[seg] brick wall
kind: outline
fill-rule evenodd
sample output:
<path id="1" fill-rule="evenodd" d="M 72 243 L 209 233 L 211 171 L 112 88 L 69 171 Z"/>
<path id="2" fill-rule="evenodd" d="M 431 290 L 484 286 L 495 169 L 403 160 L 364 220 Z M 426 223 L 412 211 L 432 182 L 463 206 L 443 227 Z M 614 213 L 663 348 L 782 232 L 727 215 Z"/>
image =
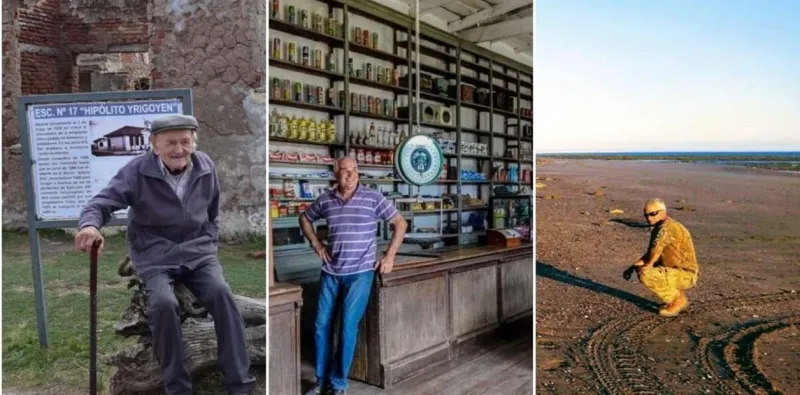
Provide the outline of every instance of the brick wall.
<path id="1" fill-rule="evenodd" d="M 19 43 L 28 46 L 21 50 L 20 61 L 21 95 L 65 92 L 61 83 L 59 63 L 58 59 L 60 34 L 60 0 L 40 0 L 27 7 L 20 7 L 18 11 L 19 35 Z"/>
<path id="2" fill-rule="evenodd" d="M 22 80 L 22 95 L 42 94 L 51 93 L 62 91 L 61 85 L 59 61 L 57 57 L 52 55 L 30 52 L 23 52 L 21 55 L 21 65 L 20 69 Z"/>
<path id="3" fill-rule="evenodd" d="M 58 45 L 60 33 L 59 28 L 60 0 L 39 0 L 28 8 L 20 7 L 18 11 L 20 30 L 19 42 L 22 44 L 28 44 L 43 47 L 53 48 Z"/>
<path id="4" fill-rule="evenodd" d="M 149 31 L 146 21 L 125 20 L 120 18 L 101 18 L 95 21 L 85 21 L 80 17 L 76 15 L 64 15 L 62 23 L 62 31 L 65 42 L 71 45 L 89 45 L 96 44 L 105 46 L 110 45 L 120 45 L 147 44 L 149 41 Z"/>

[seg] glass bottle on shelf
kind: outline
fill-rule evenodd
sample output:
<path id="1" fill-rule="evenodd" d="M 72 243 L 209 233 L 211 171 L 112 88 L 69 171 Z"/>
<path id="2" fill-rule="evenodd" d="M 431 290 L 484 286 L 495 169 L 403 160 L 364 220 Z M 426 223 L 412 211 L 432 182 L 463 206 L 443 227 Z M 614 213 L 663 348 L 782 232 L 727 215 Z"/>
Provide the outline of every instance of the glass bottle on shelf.
<path id="1" fill-rule="evenodd" d="M 328 129 L 328 142 L 331 143 L 335 143 L 337 142 L 337 138 L 335 122 L 333 120 L 329 120 L 327 123 Z"/>
<path id="2" fill-rule="evenodd" d="M 307 137 L 309 141 L 314 142 L 318 140 L 317 125 L 318 124 L 314 121 L 316 120 L 311 119 L 308 124 L 308 137 Z M 323 135 L 326 134 L 323 131 Z"/>
<path id="3" fill-rule="evenodd" d="M 298 129 L 297 138 L 300 140 L 306 140 L 307 138 L 308 126 L 308 121 L 304 118 L 300 118 L 298 122 Z"/>
<path id="4" fill-rule="evenodd" d="M 280 119 L 280 115 L 277 110 L 277 108 L 274 108 L 270 117 L 269 136 L 271 137 L 275 137 L 279 135 Z"/>
<path id="5" fill-rule="evenodd" d="M 288 134 L 287 138 L 295 140 L 298 136 L 298 124 L 299 120 L 293 115 L 289 121 L 289 127 Z"/>
<path id="6" fill-rule="evenodd" d="M 375 126 L 373 121 L 370 125 L 369 130 L 369 134 L 368 145 L 373 146 L 377 145 L 376 140 L 376 131 Z"/>
<path id="7" fill-rule="evenodd" d="M 287 138 L 288 136 L 289 123 L 289 119 L 287 115 L 282 113 L 279 117 L 278 137 L 283 138 Z"/>
<path id="8" fill-rule="evenodd" d="M 357 144 L 362 146 L 367 144 L 367 139 L 366 130 L 364 130 L 362 129 L 359 133 L 359 139 L 357 140 Z"/>

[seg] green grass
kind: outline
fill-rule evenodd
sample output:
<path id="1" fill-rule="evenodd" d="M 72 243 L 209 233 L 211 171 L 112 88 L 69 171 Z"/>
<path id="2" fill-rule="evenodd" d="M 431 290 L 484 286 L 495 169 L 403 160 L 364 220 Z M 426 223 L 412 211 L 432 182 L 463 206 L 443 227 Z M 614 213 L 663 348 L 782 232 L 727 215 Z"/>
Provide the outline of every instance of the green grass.
<path id="1" fill-rule="evenodd" d="M 49 347 L 43 350 L 39 345 L 30 251 L 27 233 L 3 232 L 2 271 L 3 387 L 24 390 L 59 389 L 59 393 L 88 393 L 89 369 L 89 259 L 87 254 L 74 251 L 72 237 L 61 231 L 40 232 L 42 251 L 42 269 L 45 288 L 45 301 L 48 324 Z M 106 366 L 103 359 L 136 342 L 134 338 L 124 338 L 115 334 L 112 327 L 129 303 L 133 291 L 127 289 L 127 281 L 116 273 L 119 261 L 126 253 L 126 244 L 122 235 L 106 237 L 105 248 L 99 262 L 97 304 L 98 389 L 103 394 L 113 373 L 111 366 Z M 266 298 L 265 260 L 248 258 L 247 253 L 266 249 L 263 239 L 257 239 L 238 244 L 223 244 L 219 255 L 226 278 L 235 293 L 258 298 Z M 223 394 L 219 375 L 213 375 L 197 385 L 196 394 Z"/>

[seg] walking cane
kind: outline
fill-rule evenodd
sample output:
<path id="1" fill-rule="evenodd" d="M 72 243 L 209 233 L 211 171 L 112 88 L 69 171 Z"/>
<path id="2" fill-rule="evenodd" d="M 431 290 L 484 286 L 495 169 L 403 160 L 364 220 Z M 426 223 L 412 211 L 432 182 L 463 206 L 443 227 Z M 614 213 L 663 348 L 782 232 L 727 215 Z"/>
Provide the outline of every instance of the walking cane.
<path id="1" fill-rule="evenodd" d="M 90 395 L 97 395 L 96 382 L 96 363 L 97 349 L 96 345 L 97 317 L 97 305 L 96 296 L 97 290 L 98 250 L 101 242 L 95 241 L 92 247 L 91 253 L 90 276 Z"/>

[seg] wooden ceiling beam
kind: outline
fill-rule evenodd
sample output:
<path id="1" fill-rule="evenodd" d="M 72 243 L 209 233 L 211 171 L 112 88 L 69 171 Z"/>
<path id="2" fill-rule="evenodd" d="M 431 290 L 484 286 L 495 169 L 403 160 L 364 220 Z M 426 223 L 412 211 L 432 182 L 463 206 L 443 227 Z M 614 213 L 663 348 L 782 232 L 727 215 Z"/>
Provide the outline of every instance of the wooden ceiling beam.
<path id="1" fill-rule="evenodd" d="M 499 3 L 492 7 L 468 16 L 458 21 L 455 21 L 448 24 L 448 29 L 451 33 L 455 33 L 480 24 L 480 23 L 494 19 L 508 14 L 516 10 L 533 4 L 533 0 L 506 0 L 505 2 Z"/>
<path id="2" fill-rule="evenodd" d="M 495 41 L 524 34 L 533 34 L 533 16 L 530 17 L 506 21 L 490 25 L 465 30 L 458 34 L 463 40 L 475 43 L 489 41 Z"/>

